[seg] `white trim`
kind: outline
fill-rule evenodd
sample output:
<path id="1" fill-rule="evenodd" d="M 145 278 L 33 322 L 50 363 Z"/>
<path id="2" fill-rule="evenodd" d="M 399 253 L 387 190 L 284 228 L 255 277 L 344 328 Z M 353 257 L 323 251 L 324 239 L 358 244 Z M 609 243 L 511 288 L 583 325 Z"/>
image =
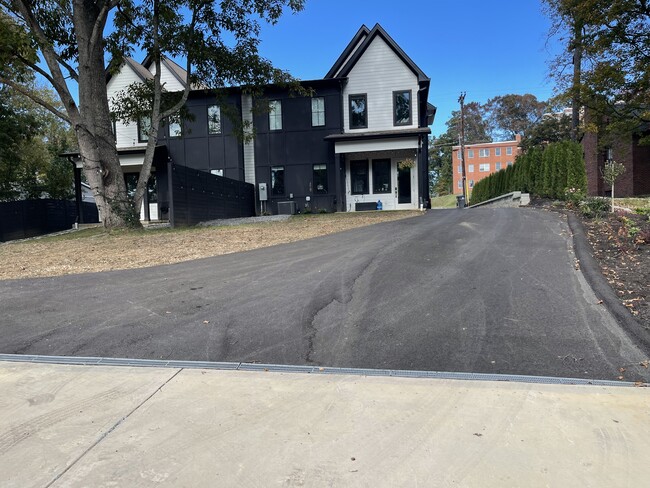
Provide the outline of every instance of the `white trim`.
<path id="1" fill-rule="evenodd" d="M 390 139 L 360 140 L 361 141 L 339 141 L 335 142 L 335 153 L 340 154 L 362 152 L 394 150 L 411 149 L 418 149 L 418 140 L 417 136 L 412 138 Z"/>

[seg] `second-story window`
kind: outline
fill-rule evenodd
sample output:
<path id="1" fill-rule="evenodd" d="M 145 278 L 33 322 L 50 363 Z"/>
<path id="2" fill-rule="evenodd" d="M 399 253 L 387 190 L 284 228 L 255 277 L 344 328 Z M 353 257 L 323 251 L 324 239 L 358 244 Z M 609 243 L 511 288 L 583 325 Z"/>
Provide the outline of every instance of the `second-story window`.
<path id="1" fill-rule="evenodd" d="M 356 95 L 349 95 L 349 102 L 350 129 L 367 128 L 368 126 L 367 101 L 367 94 L 358 94 Z"/>
<path id="2" fill-rule="evenodd" d="M 282 105 L 280 100 L 271 100 L 269 103 L 269 130 L 282 130 Z"/>
<path id="3" fill-rule="evenodd" d="M 208 125 L 208 133 L 212 135 L 213 134 L 221 134 L 221 118 L 220 107 L 217 105 L 211 105 L 207 107 Z"/>
<path id="4" fill-rule="evenodd" d="M 312 126 L 325 126 L 325 101 L 324 97 L 316 97 L 311 99 Z"/>
<path id="5" fill-rule="evenodd" d="M 409 90 L 399 91 L 393 92 L 393 106 L 394 124 L 395 126 L 406 125 L 411 125 L 411 100 L 412 92 Z"/>
<path id="6" fill-rule="evenodd" d="M 480 158 L 489 157 L 490 155 L 490 149 L 480 149 L 479 152 L 479 156 Z"/>
<path id="7" fill-rule="evenodd" d="M 169 133 L 169 138 L 178 138 L 182 136 L 182 122 L 179 116 L 175 115 L 170 117 L 168 121 Z"/>
<path id="8" fill-rule="evenodd" d="M 499 147 L 495 148 L 495 156 L 501 156 L 501 148 L 497 148 Z"/>
<path id="9" fill-rule="evenodd" d="M 148 142 L 149 135 L 151 128 L 151 118 L 148 116 L 141 116 L 138 121 L 138 142 Z"/>
<path id="10" fill-rule="evenodd" d="M 512 155 L 512 147 L 507 147 L 506 150 L 506 155 Z"/>
<path id="11" fill-rule="evenodd" d="M 468 152 L 468 158 L 474 158 L 474 151 L 473 149 L 469 149 Z"/>

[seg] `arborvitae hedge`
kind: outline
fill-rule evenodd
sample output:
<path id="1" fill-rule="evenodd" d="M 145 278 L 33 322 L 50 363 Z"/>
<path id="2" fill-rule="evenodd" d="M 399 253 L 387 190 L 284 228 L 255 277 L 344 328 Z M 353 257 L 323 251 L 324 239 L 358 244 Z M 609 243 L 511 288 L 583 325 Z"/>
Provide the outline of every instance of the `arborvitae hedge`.
<path id="1" fill-rule="evenodd" d="M 549 144 L 545 149 L 533 148 L 524 154 L 518 156 L 514 164 L 487 177 L 476 183 L 471 194 L 471 204 L 476 204 L 513 191 L 520 191 L 532 194 L 536 196 L 557 199 L 564 199 L 567 190 L 586 192 L 587 180 L 581 144 L 570 141 Z"/>

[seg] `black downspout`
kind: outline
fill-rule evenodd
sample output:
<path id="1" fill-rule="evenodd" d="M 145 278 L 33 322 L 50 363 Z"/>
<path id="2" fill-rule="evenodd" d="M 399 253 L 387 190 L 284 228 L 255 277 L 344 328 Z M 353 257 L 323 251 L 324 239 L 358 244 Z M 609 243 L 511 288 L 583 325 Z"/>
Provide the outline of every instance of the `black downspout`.
<path id="1" fill-rule="evenodd" d="M 174 205 L 173 182 L 173 165 L 172 161 L 170 157 L 168 157 L 167 166 L 168 197 L 169 204 L 168 211 L 168 215 L 170 227 L 173 228 L 175 227 L 174 211 Z"/>

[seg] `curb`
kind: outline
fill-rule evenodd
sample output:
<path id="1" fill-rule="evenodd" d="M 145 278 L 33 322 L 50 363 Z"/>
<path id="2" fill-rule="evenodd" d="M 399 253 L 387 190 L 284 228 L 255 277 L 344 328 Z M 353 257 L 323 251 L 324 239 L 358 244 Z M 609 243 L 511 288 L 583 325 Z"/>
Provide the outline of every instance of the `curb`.
<path id="1" fill-rule="evenodd" d="M 622 304 L 602 273 L 599 264 L 593 256 L 591 247 L 588 241 L 581 221 L 572 212 L 567 212 L 568 225 L 573 235 L 573 245 L 576 257 L 580 263 L 580 270 L 596 295 L 604 304 L 622 328 L 636 339 L 643 347 L 646 352 L 650 353 L 650 332 L 632 316 L 626 307 Z"/>

